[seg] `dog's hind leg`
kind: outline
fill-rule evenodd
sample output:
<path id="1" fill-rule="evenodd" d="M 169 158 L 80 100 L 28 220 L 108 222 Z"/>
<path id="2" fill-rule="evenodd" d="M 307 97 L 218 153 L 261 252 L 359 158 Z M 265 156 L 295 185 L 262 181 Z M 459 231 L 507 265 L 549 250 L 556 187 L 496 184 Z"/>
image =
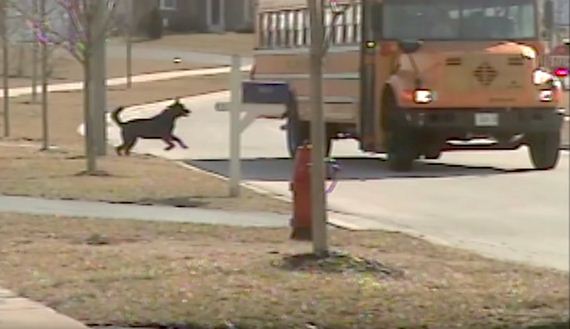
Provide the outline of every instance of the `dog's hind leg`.
<path id="1" fill-rule="evenodd" d="M 174 135 L 171 135 L 172 140 L 173 140 L 179 144 L 182 148 L 187 149 L 188 149 L 188 146 L 178 137 Z"/>
<path id="2" fill-rule="evenodd" d="M 171 137 L 163 137 L 162 139 L 167 145 L 167 147 L 163 150 L 168 151 L 172 150 L 175 146 L 175 144 L 171 142 L 173 138 Z"/>
<path id="3" fill-rule="evenodd" d="M 124 151 L 125 155 L 129 156 L 133 147 L 135 146 L 137 139 L 138 138 L 131 138 L 125 142 L 123 147 L 122 148 Z"/>

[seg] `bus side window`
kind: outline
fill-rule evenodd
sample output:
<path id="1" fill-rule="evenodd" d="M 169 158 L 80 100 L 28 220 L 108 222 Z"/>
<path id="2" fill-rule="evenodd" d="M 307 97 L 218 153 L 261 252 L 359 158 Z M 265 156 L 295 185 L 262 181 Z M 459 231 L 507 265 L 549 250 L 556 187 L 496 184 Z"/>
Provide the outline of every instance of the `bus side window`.
<path id="1" fill-rule="evenodd" d="M 354 38 L 355 33 L 354 20 L 354 7 L 350 6 L 346 11 L 344 14 L 344 19 L 345 43 L 350 44 L 351 44 L 355 42 L 355 36 Z"/>
<path id="2" fill-rule="evenodd" d="M 268 39 L 267 48 L 271 48 L 275 47 L 276 28 L 275 13 L 269 13 L 267 14 L 268 18 Z"/>
<path id="3" fill-rule="evenodd" d="M 296 34 L 296 22 L 295 22 L 297 17 L 295 11 L 289 11 L 288 14 L 288 29 L 289 37 L 287 45 L 289 47 L 293 47 L 295 46 Z"/>
<path id="4" fill-rule="evenodd" d="M 362 24 L 362 4 L 357 4 L 355 9 L 355 24 L 356 32 L 355 30 L 356 39 L 355 41 L 359 43 L 362 41 L 362 32 L 361 28 Z"/>
<path id="5" fill-rule="evenodd" d="M 281 31 L 280 27 L 281 27 L 280 15 L 277 11 L 274 15 L 275 23 L 274 22 L 275 27 L 275 31 L 274 46 L 275 47 L 277 48 L 281 46 Z"/>
<path id="6" fill-rule="evenodd" d="M 299 48 L 300 47 L 305 45 L 305 20 L 304 11 L 302 10 L 297 10 L 296 13 L 297 18 L 296 22 L 297 34 L 296 44 Z"/>
<path id="7" fill-rule="evenodd" d="M 309 10 L 304 10 L 304 19 L 305 23 L 304 27 L 305 43 L 306 45 L 310 45 L 311 43 L 310 23 L 310 15 L 308 11 Z"/>
<path id="8" fill-rule="evenodd" d="M 345 25 L 346 13 L 343 12 L 338 14 L 334 23 L 334 43 L 337 44 L 342 44 L 346 43 L 346 32 Z"/>
<path id="9" fill-rule="evenodd" d="M 287 46 L 288 39 L 287 20 L 288 22 L 287 12 L 282 11 L 284 12 L 280 12 L 279 18 L 280 26 L 279 31 L 280 29 L 280 44 L 279 44 L 282 48 Z"/>
<path id="10" fill-rule="evenodd" d="M 334 44 L 334 29 L 332 20 L 333 14 L 332 16 L 332 11 L 330 7 L 329 7 L 325 9 L 324 23 L 325 27 L 325 36 L 330 34 L 330 39 Z"/>
<path id="11" fill-rule="evenodd" d="M 259 32 L 260 36 L 260 48 L 267 48 L 270 42 L 269 37 L 269 14 L 267 13 L 262 13 L 260 16 Z"/>

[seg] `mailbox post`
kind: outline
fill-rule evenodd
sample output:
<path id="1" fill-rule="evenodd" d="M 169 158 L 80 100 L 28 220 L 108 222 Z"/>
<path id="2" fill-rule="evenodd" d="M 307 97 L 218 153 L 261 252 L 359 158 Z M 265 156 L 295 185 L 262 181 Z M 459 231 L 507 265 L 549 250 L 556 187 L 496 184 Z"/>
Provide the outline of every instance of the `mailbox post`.
<path id="1" fill-rule="evenodd" d="M 238 197 L 240 193 L 241 171 L 241 135 L 258 117 L 268 117 L 281 118 L 285 112 L 288 94 L 288 86 L 284 83 L 262 83 L 250 81 L 246 82 L 243 81 L 241 69 L 241 60 L 239 56 L 233 55 L 232 62 L 230 80 L 230 103 L 222 102 L 215 105 L 216 111 L 226 112 L 230 111 L 229 170 L 229 194 L 233 197 Z"/>

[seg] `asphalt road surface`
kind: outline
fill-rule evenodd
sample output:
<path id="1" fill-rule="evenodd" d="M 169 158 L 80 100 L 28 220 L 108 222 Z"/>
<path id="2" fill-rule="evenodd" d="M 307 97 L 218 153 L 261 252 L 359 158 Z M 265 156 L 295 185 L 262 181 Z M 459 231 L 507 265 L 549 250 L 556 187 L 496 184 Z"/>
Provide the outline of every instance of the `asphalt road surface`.
<path id="1" fill-rule="evenodd" d="M 550 171 L 534 171 L 525 148 L 514 151 L 457 152 L 444 154 L 440 160 L 420 163 L 413 172 L 402 174 L 388 171 L 382 155 L 370 155 L 359 152 L 354 141 L 341 141 L 334 144 L 333 156 L 339 160 L 342 167 L 339 185 L 329 197 L 329 207 L 344 214 L 333 213 L 366 229 L 389 228 L 425 236 L 431 239 L 472 250 L 488 256 L 555 268 L 569 271 L 569 154 L 563 150 L 558 167 Z M 160 141 L 145 141 L 138 144 L 134 151 L 153 154 L 173 159 L 181 159 L 207 170 L 226 175 L 228 166 L 229 113 L 215 112 L 213 103 L 229 99 L 227 92 L 189 98 L 186 103 L 193 111 L 193 115 L 178 122 L 176 133 L 190 145 L 188 150 L 176 149 L 169 152 L 162 151 L 164 146 Z M 287 157 L 284 133 L 278 128 L 283 122 L 272 120 L 258 120 L 244 133 L 242 141 L 243 175 L 247 182 L 278 194 L 289 196 L 288 181 L 291 175 L 292 163 Z M 139 111 L 125 112 L 125 119 L 152 115 L 166 103 L 138 107 Z M 118 130 L 111 126 L 110 135 L 112 144 L 118 142 Z"/>

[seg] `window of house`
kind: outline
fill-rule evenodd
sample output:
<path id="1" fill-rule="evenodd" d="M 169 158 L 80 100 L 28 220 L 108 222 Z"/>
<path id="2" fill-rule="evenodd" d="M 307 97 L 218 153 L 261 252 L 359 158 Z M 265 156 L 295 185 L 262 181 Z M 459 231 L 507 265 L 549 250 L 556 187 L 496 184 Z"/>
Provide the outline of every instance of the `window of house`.
<path id="1" fill-rule="evenodd" d="M 177 0 L 160 0 L 160 9 L 163 10 L 176 10 L 177 8 Z"/>

